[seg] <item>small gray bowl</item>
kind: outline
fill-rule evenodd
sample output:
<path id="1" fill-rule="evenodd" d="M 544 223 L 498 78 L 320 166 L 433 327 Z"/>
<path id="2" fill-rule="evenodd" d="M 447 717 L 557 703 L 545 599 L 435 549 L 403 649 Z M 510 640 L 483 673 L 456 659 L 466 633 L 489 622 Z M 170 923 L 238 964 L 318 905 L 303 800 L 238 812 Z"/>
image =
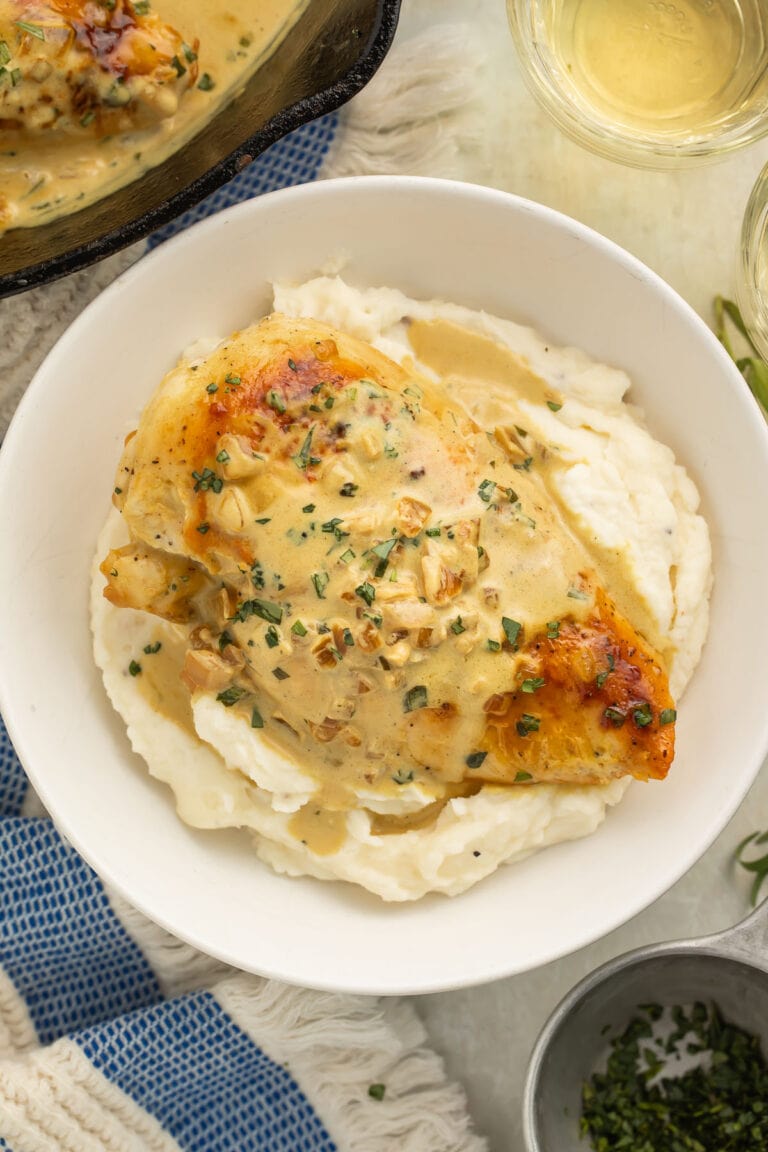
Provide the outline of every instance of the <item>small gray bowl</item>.
<path id="1" fill-rule="evenodd" d="M 523 1131 L 528 1152 L 584 1152 L 588 1146 L 580 1136 L 581 1088 L 605 1056 L 611 1037 L 621 1033 L 640 1005 L 651 1002 L 665 1006 L 684 1005 L 697 1001 L 716 1003 L 728 1021 L 758 1036 L 768 1054 L 768 901 L 735 927 L 710 936 L 643 947 L 613 959 L 587 976 L 566 995 L 546 1023 L 531 1054 L 523 1097 Z"/>

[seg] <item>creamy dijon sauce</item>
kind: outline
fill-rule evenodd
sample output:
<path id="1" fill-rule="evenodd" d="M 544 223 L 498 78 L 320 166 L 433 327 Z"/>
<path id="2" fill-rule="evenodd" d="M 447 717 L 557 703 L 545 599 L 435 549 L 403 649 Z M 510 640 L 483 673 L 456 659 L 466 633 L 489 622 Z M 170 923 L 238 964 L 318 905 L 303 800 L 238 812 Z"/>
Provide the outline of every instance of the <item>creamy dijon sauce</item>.
<path id="1" fill-rule="evenodd" d="M 485 427 L 499 427 L 498 420 L 508 423 L 512 417 L 522 425 L 526 419 L 519 409 L 521 399 L 536 404 L 562 405 L 563 396 L 532 371 L 524 359 L 511 349 L 480 333 L 470 331 L 450 321 L 436 319 L 412 322 L 408 330 L 408 338 L 420 363 L 440 376 L 447 393 L 470 412 L 482 413 Z M 609 550 L 594 539 L 584 542 L 595 568 L 622 614 L 629 619 L 660 653 L 669 660 L 675 650 L 659 629 L 650 606 L 637 589 L 627 555 L 620 550 Z M 537 469 L 545 479 L 566 466 L 556 451 L 544 451 L 538 458 Z M 557 485 L 547 484 L 548 497 L 557 504 L 564 521 L 568 523 L 572 518 L 570 510 L 557 495 Z"/>
<path id="2" fill-rule="evenodd" d="M 176 631 L 168 624 L 155 630 L 148 641 L 136 655 L 134 667 L 136 686 L 153 711 L 173 722 L 186 731 L 194 734 L 195 730 L 190 695 L 181 678 L 187 644 L 186 637 Z M 140 670 L 136 672 L 136 664 Z"/>
<path id="3" fill-rule="evenodd" d="M 343 836 L 344 821 L 332 814 L 369 807 L 379 831 L 402 831 L 436 817 L 448 799 L 477 792 L 479 781 L 467 772 L 468 757 L 484 750 L 483 776 L 506 777 L 485 740 L 487 701 L 537 674 L 528 657 L 505 642 L 504 617 L 519 623 L 528 638 L 544 631 L 550 621 L 585 619 L 596 610 L 594 563 L 553 502 L 546 479 L 557 458 L 517 421 L 520 398 L 559 403 L 558 396 L 524 362 L 489 339 L 438 320 L 410 325 L 413 350 L 428 369 L 452 373 L 436 384 L 409 368 L 393 382 L 374 373 L 333 395 L 317 386 L 317 428 L 325 421 L 348 429 L 348 448 L 313 472 L 297 470 L 294 455 L 242 460 L 227 436 L 220 439 L 222 488 L 198 493 L 198 514 L 186 521 L 184 545 L 244 599 L 255 596 L 282 608 L 276 623 L 255 614 L 235 620 L 227 607 L 220 622 L 246 659 L 239 681 L 248 691 L 226 711 L 248 726 L 254 705 L 263 721 L 256 738 L 291 758 L 316 783 L 311 801 L 294 816 L 291 826 L 298 838 L 324 854 Z M 241 381 L 262 352 L 260 327 L 237 333 L 197 365 L 183 364 L 170 375 L 144 427 L 164 427 L 163 404 L 176 405 L 192 379 L 195 397 L 214 385 L 210 404 L 226 403 L 227 380 Z M 153 542 L 167 517 L 147 518 L 154 472 L 137 470 L 124 511 L 132 533 Z M 469 372 L 491 394 L 497 395 L 501 420 L 485 428 L 465 418 L 451 396 Z M 443 601 L 430 592 L 425 576 L 428 567 L 464 573 L 462 591 Z M 254 543 L 258 572 L 231 564 L 222 550 L 232 533 Z M 422 522 L 410 526 L 402 519 L 408 503 L 421 510 Z M 370 604 L 356 591 L 376 576 L 376 593 Z M 184 463 L 178 480 L 190 491 L 189 464 Z M 157 452 L 138 432 L 139 451 Z M 317 654 L 326 647 L 326 667 Z"/>
<path id="4" fill-rule="evenodd" d="M 289 32 L 309 0 L 191 0 L 152 0 L 151 11 L 178 31 L 187 45 L 198 43 L 195 65 L 199 73 L 193 85 L 181 93 L 177 112 L 156 123 L 111 135 L 100 135 L 87 125 L 76 131 L 27 132 L 0 128 L 0 234 L 9 228 L 32 227 L 82 209 L 140 177 L 187 143 L 217 112 L 240 92 L 249 78 Z M 12 53 L 16 46 L 12 40 L 9 46 Z M 7 68 L 13 68 L 13 54 Z"/>

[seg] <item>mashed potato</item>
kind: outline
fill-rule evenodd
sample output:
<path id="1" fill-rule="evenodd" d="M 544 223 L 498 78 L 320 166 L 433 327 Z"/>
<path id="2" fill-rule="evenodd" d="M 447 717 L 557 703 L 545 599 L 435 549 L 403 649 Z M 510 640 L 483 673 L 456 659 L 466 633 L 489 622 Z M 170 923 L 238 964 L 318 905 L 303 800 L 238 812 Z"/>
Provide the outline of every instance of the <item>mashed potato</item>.
<path id="1" fill-rule="evenodd" d="M 519 771 L 512 787 L 487 773 L 473 794 L 437 797 L 428 777 L 396 774 L 394 784 L 356 779 L 352 808 L 328 810 L 327 793 L 315 768 L 235 708 L 222 707 L 215 691 L 186 692 L 178 686 L 178 669 L 190 627 L 106 601 L 98 560 L 128 540 L 125 526 L 115 510 L 99 542 L 92 591 L 92 617 L 96 658 L 112 703 L 125 720 L 133 747 L 146 760 L 153 775 L 173 787 L 180 817 L 197 828 L 242 827 L 254 830 L 258 855 L 280 872 L 356 882 L 387 900 L 410 900 L 432 891 L 458 894 L 504 863 L 551 844 L 589 835 L 626 791 L 628 775 L 607 775 L 603 783 L 554 783 Z M 338 279 L 320 278 L 298 287 L 276 286 L 275 309 L 287 317 L 311 318 L 362 340 L 435 382 L 482 430 L 512 424 L 551 466 L 546 471 L 546 490 L 615 603 L 664 662 L 672 694 L 679 698 L 698 660 L 707 627 L 711 563 L 707 526 L 699 514 L 697 490 L 669 449 L 655 441 L 644 427 L 642 414 L 624 401 L 630 382 L 623 372 L 597 364 L 580 351 L 552 347 L 533 331 L 504 320 L 448 304 L 414 301 L 390 289 L 358 290 Z M 547 399 L 530 384 L 531 374 L 548 385 Z M 466 676 L 474 676 L 471 647 L 466 646 Z M 587 595 L 572 588 L 575 606 Z M 205 363 L 199 348 L 190 362 Z"/>

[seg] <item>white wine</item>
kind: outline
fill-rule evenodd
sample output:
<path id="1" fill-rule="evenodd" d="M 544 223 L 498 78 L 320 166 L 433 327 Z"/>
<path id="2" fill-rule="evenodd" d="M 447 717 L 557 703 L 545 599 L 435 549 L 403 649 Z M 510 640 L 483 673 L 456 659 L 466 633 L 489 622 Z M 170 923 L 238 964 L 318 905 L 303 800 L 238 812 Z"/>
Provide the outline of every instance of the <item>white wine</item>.
<path id="1" fill-rule="evenodd" d="M 552 0 L 540 6 L 549 44 L 575 103 L 583 102 L 602 119 L 629 129 L 682 137 L 714 130 L 736 114 L 743 113 L 752 100 L 765 99 L 758 82 L 768 63 L 768 7 L 765 0 Z"/>

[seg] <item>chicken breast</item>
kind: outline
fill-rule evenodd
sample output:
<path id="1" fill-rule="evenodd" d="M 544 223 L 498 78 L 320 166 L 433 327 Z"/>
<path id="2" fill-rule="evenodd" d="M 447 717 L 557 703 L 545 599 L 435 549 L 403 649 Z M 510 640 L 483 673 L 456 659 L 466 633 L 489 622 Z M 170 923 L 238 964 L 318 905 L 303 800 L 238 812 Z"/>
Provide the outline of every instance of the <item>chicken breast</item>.
<path id="1" fill-rule="evenodd" d="M 449 797 L 474 793 L 485 782 L 523 788 L 539 782 L 593 784 L 624 776 L 662 779 L 673 761 L 675 712 L 663 659 L 617 610 L 547 488 L 547 447 L 527 447 L 522 429 L 479 429 L 441 388 L 361 342 L 316 322 L 274 315 L 232 337 L 202 359 L 182 361 L 164 380 L 128 441 L 116 481 L 114 498 L 132 542 L 108 554 L 101 566 L 111 604 L 154 612 L 189 629 L 182 679 L 191 695 L 214 692 L 220 705 L 251 717 L 253 725 L 323 781 L 327 806 L 343 808 L 366 787 L 420 782 L 438 806 Z"/>
<path id="2" fill-rule="evenodd" d="M 181 95 L 197 78 L 197 43 L 186 44 L 181 34 L 158 18 L 147 3 L 129 0 L 0 0 L 0 128 L 31 133 L 86 133 L 100 136 L 149 124 L 175 114 Z"/>

